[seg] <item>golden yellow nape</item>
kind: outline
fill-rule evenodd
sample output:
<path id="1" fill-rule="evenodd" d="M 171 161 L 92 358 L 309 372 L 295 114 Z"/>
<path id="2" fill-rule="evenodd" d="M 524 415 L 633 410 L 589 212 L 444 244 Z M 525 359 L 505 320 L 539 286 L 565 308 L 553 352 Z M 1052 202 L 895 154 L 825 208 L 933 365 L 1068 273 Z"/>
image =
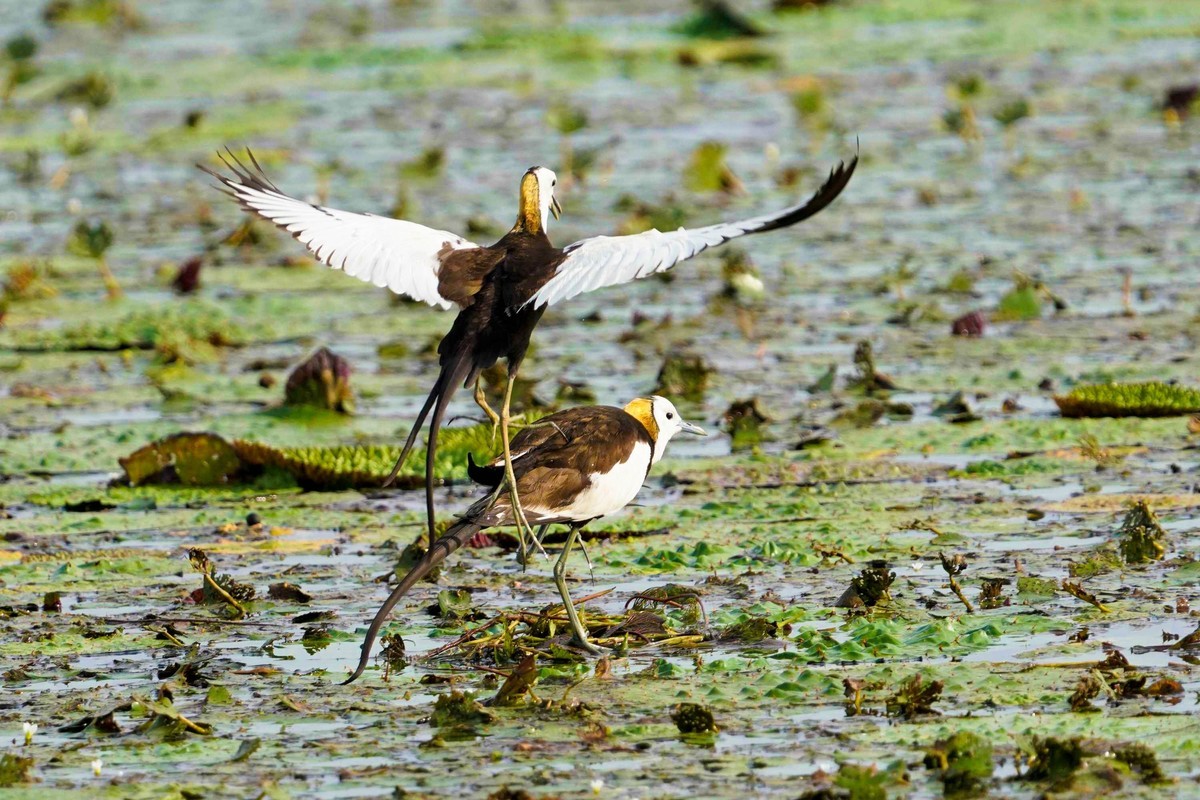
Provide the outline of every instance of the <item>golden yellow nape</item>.
<path id="1" fill-rule="evenodd" d="M 520 185 L 518 218 L 513 230 L 531 233 L 536 233 L 541 230 L 540 193 L 539 182 L 536 174 L 528 171 L 523 177 Z"/>
<path id="2" fill-rule="evenodd" d="M 633 400 L 624 407 L 625 412 L 637 419 L 645 428 L 653 441 L 657 441 L 659 429 L 654 417 L 652 398 L 638 398 Z"/>

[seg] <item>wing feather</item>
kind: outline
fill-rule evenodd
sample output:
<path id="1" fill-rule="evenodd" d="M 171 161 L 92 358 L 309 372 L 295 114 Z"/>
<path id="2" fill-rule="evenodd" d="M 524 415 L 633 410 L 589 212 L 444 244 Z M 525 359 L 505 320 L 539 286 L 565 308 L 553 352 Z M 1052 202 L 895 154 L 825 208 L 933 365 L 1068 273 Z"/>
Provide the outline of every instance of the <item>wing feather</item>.
<path id="1" fill-rule="evenodd" d="M 848 183 L 858 163 L 857 155 L 848 163 L 839 163 L 816 193 L 805 202 L 780 211 L 735 222 L 726 222 L 694 229 L 683 228 L 665 233 L 655 230 L 633 235 L 613 237 L 601 236 L 584 239 L 567 246 L 554 274 L 528 302 L 536 307 L 543 307 L 600 287 L 624 283 L 669 269 L 677 263 L 692 257 L 707 249 L 744 235 L 774 230 L 796 224 L 818 213 L 835 200 Z"/>
<path id="2" fill-rule="evenodd" d="M 233 175 L 229 176 L 199 165 L 222 184 L 221 190 L 235 199 L 244 209 L 272 222 L 298 240 L 321 262 L 361 280 L 440 308 L 450 308 L 453 304 L 439 292 L 439 272 L 443 256 L 450 251 L 480 247 L 458 235 L 406 221 L 368 214 L 360 214 L 308 203 L 282 193 L 265 174 L 252 153 L 246 150 L 252 165 L 248 166 L 227 150 L 227 154 L 218 154 Z"/>

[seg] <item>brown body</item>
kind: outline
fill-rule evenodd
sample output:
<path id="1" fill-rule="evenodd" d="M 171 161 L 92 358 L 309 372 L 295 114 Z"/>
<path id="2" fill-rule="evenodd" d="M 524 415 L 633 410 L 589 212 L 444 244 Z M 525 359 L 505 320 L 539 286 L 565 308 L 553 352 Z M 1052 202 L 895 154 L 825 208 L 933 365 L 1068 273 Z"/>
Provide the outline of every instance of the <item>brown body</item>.
<path id="1" fill-rule="evenodd" d="M 406 459 L 429 412 L 432 407 L 426 463 L 426 491 L 428 530 L 434 530 L 433 469 L 439 428 L 447 406 L 457 387 L 473 384 L 480 373 L 504 358 L 509 376 L 516 375 L 528 349 L 532 334 L 545 309 L 528 304 L 529 299 L 552 277 L 563 253 L 551 244 L 536 215 L 528 220 L 523 213 L 512 230 L 491 247 L 448 252 L 439 273 L 439 292 L 463 306 L 451 328 L 438 345 L 440 374 L 406 441 L 394 473 Z"/>

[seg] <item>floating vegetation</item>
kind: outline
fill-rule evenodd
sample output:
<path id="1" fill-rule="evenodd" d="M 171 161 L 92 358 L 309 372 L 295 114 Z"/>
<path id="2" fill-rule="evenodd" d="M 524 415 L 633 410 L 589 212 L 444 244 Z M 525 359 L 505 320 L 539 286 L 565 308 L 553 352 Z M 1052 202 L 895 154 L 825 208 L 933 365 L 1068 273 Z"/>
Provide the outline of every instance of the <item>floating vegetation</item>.
<path id="1" fill-rule="evenodd" d="M 780 57 L 773 51 L 764 47 L 753 41 L 741 40 L 711 41 L 696 42 L 678 51 L 677 60 L 680 65 L 686 67 L 699 67 L 716 64 L 736 65 L 757 69 L 772 69 L 779 65 Z"/>
<path id="2" fill-rule="evenodd" d="M 946 400 L 939 403 L 931 410 L 934 416 L 944 418 L 947 422 L 958 424 L 980 421 L 982 417 L 975 412 L 964 392 L 958 391 Z"/>
<path id="3" fill-rule="evenodd" d="M 111 78 L 99 72 L 89 72 L 64 84 L 58 91 L 55 96 L 58 101 L 83 104 L 97 110 L 107 107 L 113 100 L 115 93 L 115 86 Z"/>
<path id="4" fill-rule="evenodd" d="M 3 286 L 0 290 L 0 302 L 15 302 L 49 298 L 58 294 L 52 282 L 51 268 L 45 262 L 19 261 L 10 266 L 7 270 Z"/>
<path id="5" fill-rule="evenodd" d="M 110 300 L 119 299 L 123 293 L 104 256 L 113 243 L 114 236 L 110 227 L 103 221 L 82 220 L 75 225 L 67 242 L 68 252 L 95 260 Z"/>
<path id="6" fill-rule="evenodd" d="M 898 387 L 891 378 L 877 370 L 872 343 L 867 340 L 859 340 L 856 345 L 853 358 L 854 364 L 858 372 L 857 376 L 850 381 L 848 388 L 860 391 L 869 396 L 877 393 L 894 390 Z"/>
<path id="7" fill-rule="evenodd" d="M 233 445 L 215 434 L 207 433 L 178 433 L 149 444 L 120 459 L 125 481 L 132 486 L 152 484 L 179 484 L 187 486 L 213 486 L 237 482 L 244 474 L 244 465 Z"/>
<path id="8" fill-rule="evenodd" d="M 39 352 L 66 351 L 100 351 L 169 349 L 179 352 L 192 348 L 237 346 L 246 343 L 247 335 L 240 325 L 229 318 L 220 307 L 201 302 L 191 302 L 170 306 L 162 306 L 133 312 L 113 322 L 82 322 L 54 331 L 23 331 L 13 335 L 17 350 Z"/>
<path id="9" fill-rule="evenodd" d="M 943 785 L 945 797 L 967 797 L 983 793 L 994 771 L 992 742 L 970 731 L 960 731 L 944 739 L 940 739 L 926 751 L 923 762 L 926 768 L 936 771 Z"/>
<path id="10" fill-rule="evenodd" d="M 232 444 L 239 457 L 248 465 L 281 469 L 291 475 L 303 489 L 330 491 L 357 488 L 381 487 L 401 453 L 401 447 L 378 445 L 353 445 L 330 447 L 274 447 L 264 443 L 245 440 L 235 440 Z M 440 480 L 465 478 L 468 453 L 492 455 L 496 448 L 490 425 L 481 424 L 467 427 L 446 428 L 440 434 L 438 451 L 435 460 L 435 473 Z M 412 456 L 393 484 L 399 488 L 414 488 L 423 484 L 424 460 L 418 451 Z"/>
<path id="11" fill-rule="evenodd" d="M 727 298 L 744 301 L 760 301 L 764 295 L 764 285 L 759 271 L 745 251 L 735 248 L 727 248 L 721 252 L 723 288 L 722 295 Z"/>
<path id="12" fill-rule="evenodd" d="M 889 590 L 896 577 L 896 573 L 890 570 L 886 562 L 874 561 L 851 580 L 850 585 L 835 604 L 840 607 L 860 608 L 864 607 L 871 608 L 886 600 L 892 599 Z"/>
<path id="13" fill-rule="evenodd" d="M 1064 417 L 1073 418 L 1096 417 L 1159 417 L 1182 416 L 1200 411 L 1200 390 L 1159 382 L 1117 383 L 1087 384 L 1076 386 L 1066 395 L 1055 395 L 1054 400 Z"/>
<path id="14" fill-rule="evenodd" d="M 133 3 L 123 0 L 49 0 L 42 10 L 42 19 L 48 25 L 53 26 L 65 24 L 88 24 L 124 30 L 136 30 L 144 27 L 145 22 Z"/>
<path id="15" fill-rule="evenodd" d="M 743 185 L 725 161 L 726 145 L 713 141 L 707 141 L 697 146 L 693 151 L 684 173 L 684 184 L 690 191 L 703 193 L 719 191 L 729 193 L 744 191 Z"/>
<path id="16" fill-rule="evenodd" d="M 546 113 L 547 123 L 561 134 L 565 136 L 574 133 L 587 127 L 589 119 L 586 109 L 580 106 L 573 105 L 563 100 L 550 105 Z"/>
<path id="17" fill-rule="evenodd" d="M 463 727 L 472 728 L 479 725 L 487 725 L 496 721 L 496 716 L 476 700 L 473 695 L 455 690 L 443 695 L 439 695 L 435 702 L 433 711 L 429 719 L 429 725 L 436 727 Z"/>
<path id="18" fill-rule="evenodd" d="M 764 425 L 771 420 L 760 410 L 757 397 L 745 400 L 735 401 L 722 416 L 723 428 L 730 437 L 733 450 L 745 449 L 761 443 L 765 438 Z"/>
<path id="19" fill-rule="evenodd" d="M 1032 114 L 1031 106 L 1028 100 L 1024 98 L 1015 98 L 1004 103 L 993 112 L 993 118 L 1005 128 L 1009 128 L 1019 121 L 1028 117 Z"/>
<path id="20" fill-rule="evenodd" d="M 823 82 L 815 78 L 805 78 L 793 83 L 794 89 L 790 95 L 791 104 L 797 115 L 804 124 L 816 127 L 822 127 L 828 122 L 829 106 Z"/>
<path id="21" fill-rule="evenodd" d="M 691 734 L 715 733 L 719 730 L 715 722 L 712 711 L 706 706 L 695 703 L 678 703 L 672 712 L 671 718 L 681 734 Z"/>
<path id="22" fill-rule="evenodd" d="M 429 179 L 439 176 L 444 172 L 446 161 L 445 148 L 436 145 L 427 148 L 414 159 L 401 165 L 400 174 L 402 178 L 412 179 Z"/>
<path id="23" fill-rule="evenodd" d="M 228 575 L 216 573 L 216 566 L 205 552 L 197 548 L 188 549 L 188 557 L 193 569 L 202 575 L 203 585 L 196 596 L 196 602 L 206 604 L 223 604 L 229 607 L 232 618 L 239 619 L 246 615 L 246 610 L 243 604 L 253 600 L 256 593 L 253 586 L 238 581 Z"/>
<path id="24" fill-rule="evenodd" d="M 944 686 L 943 682 L 934 680 L 927 682 L 921 674 L 917 673 L 899 685 L 896 692 L 886 700 L 886 712 L 888 716 L 899 717 L 910 720 L 919 716 L 940 714 L 932 705 L 940 699 Z"/>
<path id="25" fill-rule="evenodd" d="M 350 385 L 351 368 L 349 362 L 323 346 L 294 369 L 289 376 L 285 386 L 284 404 L 288 406 L 308 406 L 346 414 L 354 413 L 354 395 Z"/>
<path id="26" fill-rule="evenodd" d="M 714 370 L 702 356 L 693 354 L 670 354 L 665 359 L 658 374 L 654 394 L 665 396 L 677 401 L 681 400 L 694 403 L 702 403 L 711 376 Z"/>
<path id="27" fill-rule="evenodd" d="M 1032 753 L 1029 759 L 1029 767 L 1023 777 L 1030 780 L 1058 783 L 1070 779 L 1083 764 L 1084 752 L 1079 737 L 1064 739 L 1052 737 L 1033 737 L 1031 744 Z"/>
<path id="28" fill-rule="evenodd" d="M 997 321 L 1023 321 L 1041 318 L 1042 312 L 1042 301 L 1040 293 L 1034 285 L 1029 283 L 1022 283 L 1004 295 L 1001 299 L 993 317 Z"/>
<path id="29" fill-rule="evenodd" d="M 676 28 L 677 32 L 690 37 L 712 39 L 720 39 L 763 36 L 765 32 L 762 28 L 731 7 L 725 0 L 697 0 L 698 11 L 692 16 Z"/>
<path id="30" fill-rule="evenodd" d="M 1167 535 L 1157 516 L 1144 499 L 1140 499 L 1133 504 L 1126 514 L 1118 531 L 1120 554 L 1125 563 L 1133 565 L 1142 564 L 1161 559 L 1165 556 Z"/>
<path id="31" fill-rule="evenodd" d="M 1134 742 L 1116 749 L 1113 753 L 1113 759 L 1125 764 L 1138 775 L 1143 784 L 1156 785 L 1169 783 L 1170 779 L 1164 772 L 1156 754 L 1150 747 L 1143 743 Z"/>
<path id="32" fill-rule="evenodd" d="M 8 61 L 8 73 L 0 92 L 0 99 L 5 104 L 10 103 L 14 92 L 18 86 L 27 83 L 37 76 L 38 70 L 33 61 L 39 46 L 37 40 L 28 34 L 19 34 L 6 41 L 4 53 Z"/>

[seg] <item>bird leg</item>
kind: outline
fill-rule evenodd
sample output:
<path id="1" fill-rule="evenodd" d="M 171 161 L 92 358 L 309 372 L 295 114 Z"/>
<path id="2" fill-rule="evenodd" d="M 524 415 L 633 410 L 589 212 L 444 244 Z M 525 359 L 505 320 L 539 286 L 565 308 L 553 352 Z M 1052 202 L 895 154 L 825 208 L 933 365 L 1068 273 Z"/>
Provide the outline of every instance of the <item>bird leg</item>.
<path id="1" fill-rule="evenodd" d="M 553 572 L 555 583 L 558 589 L 573 632 L 575 643 L 592 655 L 601 655 L 603 651 L 588 641 L 586 629 L 582 626 L 577 612 L 572 602 L 565 580 L 565 567 L 570 552 L 578 537 L 579 531 L 585 523 L 572 523 L 561 554 L 554 567 Z"/>
<path id="2" fill-rule="evenodd" d="M 543 555 L 549 557 L 535 536 L 531 526 L 526 518 L 519 499 L 517 484 L 512 465 L 509 428 L 511 399 L 516 373 L 510 372 L 507 383 L 500 418 L 500 423 L 505 469 L 505 479 L 509 488 L 514 523 L 518 531 L 518 557 L 523 567 L 527 565 L 528 555 L 527 541 L 532 540 Z"/>
<path id="3" fill-rule="evenodd" d="M 590 573 L 592 573 L 592 578 L 594 582 L 594 565 L 583 541 L 581 537 L 578 542 L 579 546 L 587 564 Z M 544 540 L 548 532 L 550 524 L 544 524 L 539 527 L 536 536 L 536 541 L 540 544 L 544 544 Z"/>
<path id="4" fill-rule="evenodd" d="M 493 443 L 500 423 L 500 417 L 490 406 L 487 400 L 482 384 L 482 379 L 480 375 L 476 377 L 474 392 L 474 400 L 491 422 L 492 426 L 492 435 Z"/>

